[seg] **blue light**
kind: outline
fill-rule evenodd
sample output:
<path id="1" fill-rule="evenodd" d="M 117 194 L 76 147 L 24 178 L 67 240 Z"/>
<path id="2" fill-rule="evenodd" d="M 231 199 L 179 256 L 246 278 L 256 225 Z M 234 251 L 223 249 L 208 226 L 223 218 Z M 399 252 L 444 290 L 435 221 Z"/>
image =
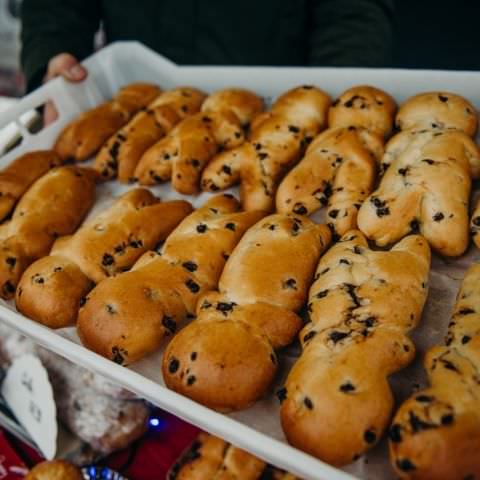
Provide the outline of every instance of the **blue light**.
<path id="1" fill-rule="evenodd" d="M 160 420 L 157 418 L 151 418 L 149 421 L 150 425 L 154 427 L 158 427 L 160 424 Z"/>

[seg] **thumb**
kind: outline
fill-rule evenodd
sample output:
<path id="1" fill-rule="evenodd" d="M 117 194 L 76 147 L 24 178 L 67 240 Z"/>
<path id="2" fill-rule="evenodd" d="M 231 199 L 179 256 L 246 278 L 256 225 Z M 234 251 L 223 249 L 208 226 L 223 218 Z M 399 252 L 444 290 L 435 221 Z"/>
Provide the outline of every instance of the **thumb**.
<path id="1" fill-rule="evenodd" d="M 45 79 L 47 81 L 60 75 L 61 75 L 67 80 L 73 82 L 78 82 L 84 80 L 87 75 L 87 71 L 83 66 L 79 64 L 77 59 L 73 55 L 66 53 L 62 53 L 52 58 L 49 62 Z"/>

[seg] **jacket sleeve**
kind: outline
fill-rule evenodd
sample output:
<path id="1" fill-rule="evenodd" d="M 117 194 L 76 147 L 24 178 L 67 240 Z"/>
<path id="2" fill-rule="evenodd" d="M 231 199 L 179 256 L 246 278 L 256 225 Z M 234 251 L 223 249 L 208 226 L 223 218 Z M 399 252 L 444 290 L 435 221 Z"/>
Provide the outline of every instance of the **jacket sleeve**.
<path id="1" fill-rule="evenodd" d="M 22 42 L 21 59 L 22 66 L 27 82 L 27 90 L 31 91 L 41 83 L 49 61 L 53 56 L 64 52 L 69 53 L 81 60 L 93 52 L 94 35 L 99 27 L 101 15 L 100 1 L 92 0 L 24 0 L 21 9 L 22 25 L 21 38 Z"/>
<path id="2" fill-rule="evenodd" d="M 309 61 L 309 65 L 338 66 L 353 66 L 376 67 L 388 66 L 391 60 L 394 24 L 394 9 L 393 0 L 310 0 Z"/>

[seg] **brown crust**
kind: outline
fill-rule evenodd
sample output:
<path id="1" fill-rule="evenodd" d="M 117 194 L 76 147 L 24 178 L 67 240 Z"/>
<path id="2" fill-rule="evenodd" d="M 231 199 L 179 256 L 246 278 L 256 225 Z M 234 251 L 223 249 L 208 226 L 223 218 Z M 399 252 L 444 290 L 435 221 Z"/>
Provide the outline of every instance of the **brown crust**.
<path id="1" fill-rule="evenodd" d="M 38 464 L 26 475 L 25 480 L 83 480 L 83 476 L 80 470 L 72 464 L 63 460 L 54 460 L 50 461 L 45 461 Z"/>

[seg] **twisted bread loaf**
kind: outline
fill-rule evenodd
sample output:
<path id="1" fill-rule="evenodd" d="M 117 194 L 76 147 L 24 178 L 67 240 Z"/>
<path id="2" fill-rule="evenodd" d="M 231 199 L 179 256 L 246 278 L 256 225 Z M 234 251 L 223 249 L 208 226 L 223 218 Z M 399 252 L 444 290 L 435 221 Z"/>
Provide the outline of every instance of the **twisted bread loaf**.
<path id="1" fill-rule="evenodd" d="M 458 296 L 452 321 L 449 325 L 445 346 L 435 346 L 428 351 L 424 363 L 432 386 L 416 393 L 403 404 L 395 416 L 389 433 L 391 460 L 397 472 L 402 478 L 440 480 L 440 479 L 459 480 L 480 478 L 480 277 L 480 265 L 476 264 L 470 267 L 466 274 Z"/>
<path id="2" fill-rule="evenodd" d="M 429 92 L 416 95 L 408 99 L 401 107 L 396 118 L 396 126 L 401 130 L 413 129 L 416 130 L 427 129 L 440 130 L 452 128 L 463 131 L 468 135 L 473 137 L 477 130 L 478 119 L 475 107 L 466 99 L 458 95 L 447 92 Z"/>
<path id="3" fill-rule="evenodd" d="M 388 252 L 370 251 L 366 240 L 359 231 L 350 231 L 323 256 L 319 263 L 314 283 L 310 289 L 308 310 L 311 320 L 300 333 L 303 352 L 289 374 L 284 388 L 277 393 L 281 401 L 281 416 L 282 426 L 288 440 L 293 445 L 333 465 L 344 465 L 355 459 L 378 441 L 387 427 L 393 409 L 393 398 L 387 379 L 389 375 L 406 366 L 415 356 L 415 347 L 406 334 L 419 322 L 426 297 L 430 258 L 428 243 L 420 236 L 408 236 Z"/>
<path id="4" fill-rule="evenodd" d="M 136 114 L 130 122 L 113 135 L 102 148 L 96 158 L 94 168 L 101 173 L 102 178 L 109 179 L 117 177 L 122 183 L 132 179 L 136 166 L 144 152 L 163 137 L 181 120 L 187 116 L 198 112 L 205 97 L 204 93 L 196 89 L 187 87 L 179 87 L 162 93 L 143 110 Z"/>
<path id="5" fill-rule="evenodd" d="M 280 185 L 276 197 L 277 211 L 284 213 L 311 214 L 323 206 L 328 205 L 327 214 L 329 225 L 334 233 L 334 238 L 352 229 L 357 227 L 357 213 L 363 201 L 373 188 L 376 174 L 376 164 L 380 162 L 383 151 L 383 137 L 362 128 L 350 127 L 346 128 L 331 128 L 320 134 L 308 148 L 305 157 L 289 172 Z"/>
<path id="6" fill-rule="evenodd" d="M 476 145 L 470 137 L 459 130 L 450 129 L 441 131 L 429 130 L 409 130 L 398 134 L 389 141 L 382 161 L 385 172 L 378 189 L 371 194 L 361 207 L 358 216 L 358 225 L 364 234 L 381 246 L 392 244 L 409 233 L 420 233 L 426 237 L 433 249 L 446 256 L 458 256 L 464 252 L 469 242 L 468 232 L 469 228 L 468 207 L 472 176 L 477 179 L 480 175 L 480 154 Z"/>
<path id="7" fill-rule="evenodd" d="M 262 212 L 239 212 L 238 202 L 231 196 L 220 195 L 207 201 L 205 205 L 188 216 L 167 239 L 160 253 L 150 252 L 141 257 L 131 271 L 103 281 L 88 295 L 79 313 L 77 325 L 78 333 L 84 345 L 96 352 L 119 363 L 130 364 L 157 349 L 164 336 L 175 332 L 177 324 L 194 311 L 199 296 L 215 287 L 226 260 L 246 229 L 263 216 Z"/>
<path id="8" fill-rule="evenodd" d="M 201 112 L 186 119 L 177 126 L 168 136 L 149 149 L 143 156 L 135 171 L 135 175 L 143 185 L 150 185 L 171 179 L 172 185 L 177 191 L 186 194 L 192 194 L 198 192 L 201 173 L 204 167 L 220 149 L 230 149 L 242 144 L 245 138 L 244 128 L 248 126 L 253 118 L 263 109 L 263 102 L 258 96 L 248 90 L 236 89 L 227 89 L 214 92 L 202 105 Z"/>
<path id="9" fill-rule="evenodd" d="M 171 469 L 168 476 L 168 480 L 259 480 L 266 466 L 263 461 L 217 437 L 204 433 L 200 433 L 197 438 L 184 455 L 180 458 L 178 463 Z"/>
<path id="10" fill-rule="evenodd" d="M 327 121 L 327 112 L 331 101 L 327 94 L 315 87 L 303 86 L 286 92 L 275 101 L 270 112 L 258 116 L 252 124 L 250 140 L 239 147 L 220 154 L 205 169 L 202 176 L 202 190 L 217 191 L 240 182 L 242 206 L 246 210 L 260 209 L 271 212 L 274 208 L 276 190 L 285 173 L 298 161 L 305 147 L 317 133 L 325 128 Z"/>
<path id="11" fill-rule="evenodd" d="M 96 173 L 92 170 L 75 167 L 57 167 L 36 181 L 24 195 L 17 205 L 11 220 L 0 226 L 0 296 L 5 299 L 12 298 L 19 280 L 25 269 L 34 261 L 43 256 L 47 255 L 56 237 L 73 233 L 83 219 L 94 202 Z"/>
<path id="12" fill-rule="evenodd" d="M 191 205 L 184 201 L 176 201 L 161 203 L 146 189 L 133 189 L 117 199 L 111 207 L 82 226 L 73 236 L 60 239 L 55 243 L 49 256 L 43 257 L 31 265 L 24 273 L 19 283 L 16 296 L 16 308 L 30 318 L 53 328 L 59 328 L 74 324 L 77 316 L 80 303 L 95 283 L 129 269 L 142 254 L 152 249 L 168 235 L 192 209 Z"/>
<path id="13" fill-rule="evenodd" d="M 140 83 L 134 83 L 120 89 L 113 99 L 81 114 L 64 128 L 57 139 L 54 148 L 63 161 L 82 161 L 86 160 L 96 153 L 107 140 L 120 128 L 127 123 L 134 114 L 149 104 L 161 91 L 158 87 L 150 84 Z"/>
<path id="14" fill-rule="evenodd" d="M 63 164 L 60 158 L 53 150 L 41 150 L 24 154 L 16 159 L 4 169 L 0 173 L 0 221 L 4 220 L 10 213 L 13 209 L 16 203 L 30 186 L 35 181 L 52 168 Z"/>
<path id="15" fill-rule="evenodd" d="M 353 126 L 362 127 L 385 138 L 390 136 L 393 127 L 394 117 L 397 107 L 395 102 L 392 97 L 382 90 L 369 86 L 357 86 L 347 90 L 334 102 L 329 110 L 328 117 L 329 127 L 346 127 Z"/>
<path id="16" fill-rule="evenodd" d="M 303 217 L 276 214 L 261 220 L 245 234 L 228 261 L 219 282 L 219 291 L 207 294 L 197 305 L 197 319 L 180 332 L 168 345 L 163 358 L 163 377 L 168 387 L 212 408 L 222 411 L 237 410 L 246 408 L 265 394 L 272 381 L 277 369 L 275 350 L 285 346 L 292 342 L 302 325 L 302 319 L 296 314 L 305 303 L 308 286 L 321 253 L 325 250 L 330 240 L 330 230 L 324 225 L 317 225 Z"/>

